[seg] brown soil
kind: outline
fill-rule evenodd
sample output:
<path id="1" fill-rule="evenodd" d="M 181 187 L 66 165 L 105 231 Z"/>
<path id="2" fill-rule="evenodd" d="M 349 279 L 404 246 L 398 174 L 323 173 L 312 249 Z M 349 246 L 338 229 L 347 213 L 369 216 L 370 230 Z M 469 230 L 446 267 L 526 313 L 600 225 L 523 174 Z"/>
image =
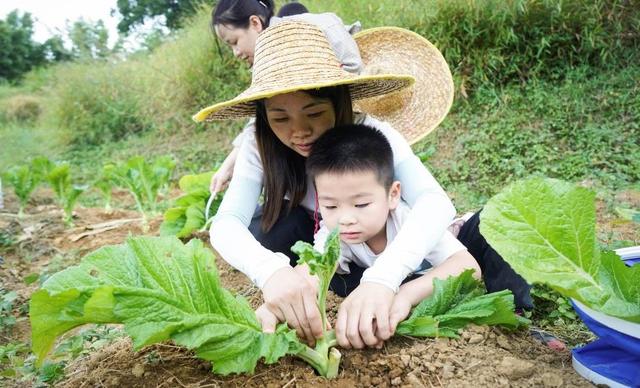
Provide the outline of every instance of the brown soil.
<path id="1" fill-rule="evenodd" d="M 190 352 L 168 343 L 146 347 L 138 352 L 133 351 L 129 339 L 120 339 L 69 364 L 65 371 L 66 379 L 55 386 L 68 387 L 160 387 L 206 387 L 229 386 L 291 387 L 324 386 L 344 387 L 361 386 L 401 387 L 442 386 L 513 386 L 520 387 L 543 386 L 587 386 L 591 385 L 574 372 L 569 351 L 554 351 L 533 340 L 526 331 L 510 332 L 496 328 L 471 326 L 457 340 L 396 337 L 389 341 L 382 350 L 342 350 L 341 370 L 337 379 L 329 381 L 315 375 L 313 369 L 298 359 L 287 356 L 274 365 L 259 364 L 254 375 L 217 376 L 211 373 L 209 363 L 196 359 Z M 5 290 L 16 290 L 19 296 L 14 315 L 20 316 L 19 307 L 27 302 L 37 283 L 27 286 L 24 281 L 25 275 L 63 268 L 51 268 L 57 259 L 62 267 L 77 263 L 82 256 L 104 245 L 121 243 L 130 235 L 157 235 L 161 217 L 154 218 L 145 232 L 139 221 L 126 222 L 116 228 L 77 239 L 82 233 L 91 232 L 95 226 L 109 221 L 140 218 L 136 211 L 116 210 L 109 214 L 98 208 L 77 208 L 74 228 L 66 228 L 61 221 L 61 212 L 52 204 L 50 193 L 39 192 L 27 209 L 27 216 L 22 220 L 16 219 L 17 201 L 9 194 L 5 199 L 5 209 L 0 210 L 0 229 L 7 231 L 19 241 L 9 249 L 0 250 L 4 263 L 0 264 L 0 279 Z M 603 203 L 598 202 L 599 231 L 640 245 L 637 224 L 622 221 L 607 212 Z M 261 294 L 243 275 L 220 260 L 218 265 L 223 284 L 233 291 L 246 297 L 256 306 Z M 0 335 L 0 345 L 13 341 L 29 342 L 30 330 L 27 319 L 21 319 L 8 336 Z M 625 192 L 615 199 L 640 209 L 640 192 Z M 341 299 L 331 294 L 328 302 L 329 316 L 333 317 Z M 24 382 L 0 380 L 8 386 L 22 386 Z M 207 234 L 199 234 L 198 238 L 208 240 Z"/>

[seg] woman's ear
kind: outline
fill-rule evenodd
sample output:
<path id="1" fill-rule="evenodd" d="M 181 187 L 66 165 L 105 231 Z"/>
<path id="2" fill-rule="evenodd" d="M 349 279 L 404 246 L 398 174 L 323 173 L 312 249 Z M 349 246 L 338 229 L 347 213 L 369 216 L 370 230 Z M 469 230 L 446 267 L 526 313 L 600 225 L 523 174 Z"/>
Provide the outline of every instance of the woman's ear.
<path id="1" fill-rule="evenodd" d="M 389 209 L 393 210 L 393 209 L 397 208 L 401 198 L 401 185 L 399 181 L 394 181 L 391 185 L 388 196 L 389 205 Z"/>
<path id="2" fill-rule="evenodd" d="M 263 23 L 259 16 L 255 15 L 251 15 L 249 18 L 249 24 L 248 28 L 249 28 L 253 29 L 259 33 L 263 31 L 264 29 Z"/>

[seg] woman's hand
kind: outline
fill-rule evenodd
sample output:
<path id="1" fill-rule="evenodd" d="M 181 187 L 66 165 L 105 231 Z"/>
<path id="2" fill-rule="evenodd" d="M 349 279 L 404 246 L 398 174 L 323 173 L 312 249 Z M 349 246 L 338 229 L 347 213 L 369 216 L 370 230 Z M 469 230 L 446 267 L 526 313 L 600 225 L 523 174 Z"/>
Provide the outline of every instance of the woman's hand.
<path id="1" fill-rule="evenodd" d="M 321 316 L 316 303 L 316 286 L 310 283 L 307 278 L 291 267 L 285 267 L 275 272 L 267 281 L 262 290 L 266 308 L 281 322 L 285 322 L 296 331 L 299 337 L 303 339 L 311 346 L 315 346 L 315 340 L 323 335 Z M 273 321 L 269 319 L 265 320 L 259 317 L 265 330 L 265 324 Z"/>
<path id="2" fill-rule="evenodd" d="M 235 164 L 239 151 L 239 147 L 235 147 L 231 152 L 225 159 L 220 167 L 212 177 L 209 188 L 212 195 L 214 195 L 226 189 L 232 177 Z"/>

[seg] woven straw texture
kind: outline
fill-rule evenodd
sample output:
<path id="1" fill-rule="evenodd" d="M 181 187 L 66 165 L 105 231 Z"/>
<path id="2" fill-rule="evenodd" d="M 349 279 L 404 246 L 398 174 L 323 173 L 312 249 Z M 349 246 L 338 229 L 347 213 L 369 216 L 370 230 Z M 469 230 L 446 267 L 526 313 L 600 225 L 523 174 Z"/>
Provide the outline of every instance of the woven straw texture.
<path id="1" fill-rule="evenodd" d="M 409 30 L 393 27 L 382 27 L 362 31 L 354 36 L 359 47 L 364 65 L 363 75 L 370 75 L 390 73 L 411 75 L 416 80 L 413 86 L 384 96 L 364 99 L 357 102 L 355 109 L 366 112 L 379 119 L 388 122 L 396 129 L 402 133 L 410 144 L 417 142 L 434 130 L 446 116 L 453 102 L 454 92 L 453 78 L 444 57 L 436 47 L 423 37 Z"/>
<path id="2" fill-rule="evenodd" d="M 255 116 L 255 101 L 273 96 L 296 91 L 315 89 L 330 86 L 345 85 L 349 87 L 353 100 L 376 97 L 396 91 L 411 85 L 414 81 L 413 77 L 406 75 L 398 75 L 391 71 L 387 74 L 381 73 L 374 75 L 354 75 L 342 69 L 323 32 L 317 27 L 311 24 L 296 22 L 287 22 L 268 28 L 258 37 L 256 48 L 251 86 L 241 94 L 231 100 L 213 105 L 202 110 L 192 117 L 196 121 L 234 119 Z"/>

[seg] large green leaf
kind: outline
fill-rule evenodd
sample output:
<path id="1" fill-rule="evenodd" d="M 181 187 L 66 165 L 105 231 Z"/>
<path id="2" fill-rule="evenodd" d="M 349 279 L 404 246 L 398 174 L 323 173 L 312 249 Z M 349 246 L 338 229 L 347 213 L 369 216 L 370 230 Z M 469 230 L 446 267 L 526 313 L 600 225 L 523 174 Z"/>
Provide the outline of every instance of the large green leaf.
<path id="1" fill-rule="evenodd" d="M 203 246 L 201 241 L 194 239 L 184 246 L 176 237 L 140 237 L 129 239 L 125 244 L 102 248 L 85 257 L 79 265 L 53 275 L 32 298 L 30 310 L 33 333 L 33 350 L 40 360 L 48 353 L 57 337 L 72 328 L 87 323 L 123 323 L 136 348 L 170 339 L 181 345 L 195 350 L 199 357 L 212 361 L 214 371 L 223 374 L 253 371 L 258 360 L 263 357 L 266 362 L 273 362 L 289 352 L 299 349 L 302 345 L 298 342 L 294 331 L 281 327 L 276 334 L 264 334 L 249 304 L 241 297 L 235 297 L 221 286 L 211 251 Z"/>
<path id="2" fill-rule="evenodd" d="M 540 178 L 532 178 L 512 184 L 488 202 L 481 214 L 481 232 L 496 251 L 521 275 L 530 283 L 544 283 L 565 296 L 577 299 L 590 307 L 610 315 L 640 323 L 640 268 L 627 268 L 613 252 L 600 252 L 597 243 L 595 229 L 595 219 L 594 192 L 559 180 Z"/>
<path id="3" fill-rule="evenodd" d="M 467 270 L 456 277 L 450 277 L 444 280 L 434 279 L 434 290 L 432 296 L 424 300 L 414 308 L 409 318 L 398 325 L 397 333 L 411 336 L 430 337 L 448 337 L 457 338 L 459 330 L 471 323 L 486 325 L 499 325 L 510 328 L 516 328 L 527 321 L 514 314 L 513 294 L 506 290 L 489 294 L 485 294 L 479 282 L 473 278 L 473 270 Z"/>

